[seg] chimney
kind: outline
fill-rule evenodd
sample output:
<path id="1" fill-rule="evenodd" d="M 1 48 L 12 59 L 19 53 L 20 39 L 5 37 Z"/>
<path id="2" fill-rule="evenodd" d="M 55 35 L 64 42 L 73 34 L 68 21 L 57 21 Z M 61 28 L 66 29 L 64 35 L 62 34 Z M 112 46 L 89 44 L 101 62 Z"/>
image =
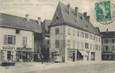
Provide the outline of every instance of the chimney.
<path id="1" fill-rule="evenodd" d="M 87 12 L 84 12 L 83 15 L 86 19 L 87 16 Z"/>
<path id="2" fill-rule="evenodd" d="M 29 14 L 25 14 L 25 17 L 26 21 L 29 21 Z"/>
<path id="3" fill-rule="evenodd" d="M 90 16 L 86 16 L 86 19 L 89 23 L 90 21 Z"/>
<path id="4" fill-rule="evenodd" d="M 41 18 L 39 16 L 37 19 L 38 24 L 41 24 Z"/>
<path id="5" fill-rule="evenodd" d="M 70 13 L 70 4 L 67 4 L 68 14 Z"/>
<path id="6" fill-rule="evenodd" d="M 96 27 L 96 28 L 98 31 L 99 33 L 100 31 L 99 27 Z"/>
<path id="7" fill-rule="evenodd" d="M 77 18 L 78 12 L 78 7 L 75 7 L 75 15 Z"/>

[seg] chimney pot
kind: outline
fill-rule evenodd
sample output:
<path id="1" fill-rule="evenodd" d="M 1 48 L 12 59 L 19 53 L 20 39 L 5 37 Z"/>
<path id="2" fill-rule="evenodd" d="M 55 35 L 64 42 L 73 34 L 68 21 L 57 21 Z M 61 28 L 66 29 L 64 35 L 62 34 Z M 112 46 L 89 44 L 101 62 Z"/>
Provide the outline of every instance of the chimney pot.
<path id="1" fill-rule="evenodd" d="M 89 23 L 90 20 L 90 16 L 87 16 L 86 19 Z"/>
<path id="2" fill-rule="evenodd" d="M 29 14 L 25 14 L 25 18 L 28 22 L 29 20 Z"/>
<path id="3" fill-rule="evenodd" d="M 78 7 L 75 7 L 75 16 L 77 16 L 78 12 Z"/>
<path id="4" fill-rule="evenodd" d="M 41 18 L 39 17 L 36 19 L 41 20 Z"/>
<path id="5" fill-rule="evenodd" d="M 87 16 L 87 12 L 85 12 L 83 14 L 85 18 Z"/>
<path id="6" fill-rule="evenodd" d="M 67 4 L 68 11 L 68 15 L 70 12 L 70 4 Z"/>
<path id="7" fill-rule="evenodd" d="M 67 4 L 67 7 L 70 8 L 70 4 Z"/>
<path id="8" fill-rule="evenodd" d="M 41 24 L 41 17 L 39 17 L 37 18 L 38 24 Z"/>

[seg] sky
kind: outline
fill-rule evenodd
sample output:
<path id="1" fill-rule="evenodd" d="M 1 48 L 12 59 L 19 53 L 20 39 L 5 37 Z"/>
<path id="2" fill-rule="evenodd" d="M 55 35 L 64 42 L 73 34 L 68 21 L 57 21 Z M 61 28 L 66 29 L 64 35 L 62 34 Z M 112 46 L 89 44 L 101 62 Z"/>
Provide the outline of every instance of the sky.
<path id="1" fill-rule="evenodd" d="M 68 2 L 71 6 L 73 8 L 77 6 L 79 9 L 79 11 L 80 13 L 87 12 L 87 13 L 90 17 L 91 22 L 94 26 L 99 27 L 101 31 L 106 31 L 107 27 L 109 31 L 115 31 L 115 21 L 112 23 L 108 25 L 104 25 L 99 23 L 99 22 L 96 21 L 95 10 L 95 3 L 103 0 L 0 0 L 0 11 L 1 13 L 5 13 L 14 15 L 23 17 L 26 15 L 24 14 L 29 14 L 29 17 L 33 19 L 37 19 L 37 17 L 41 17 L 42 20 L 46 19 L 50 19 L 51 20 L 53 16 L 57 6 L 58 2 L 63 2 L 61 3 L 68 4 Z M 115 4 L 115 0 L 110 0 L 112 4 Z"/>

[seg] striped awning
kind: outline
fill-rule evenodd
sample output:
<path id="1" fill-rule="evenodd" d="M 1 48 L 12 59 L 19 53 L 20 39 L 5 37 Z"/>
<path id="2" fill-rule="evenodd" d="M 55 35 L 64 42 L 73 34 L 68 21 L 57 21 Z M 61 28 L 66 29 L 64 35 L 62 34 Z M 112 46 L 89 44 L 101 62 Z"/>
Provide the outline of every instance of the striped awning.
<path id="1" fill-rule="evenodd" d="M 83 55 L 87 55 L 89 54 L 85 51 L 82 51 L 78 50 L 78 52 L 79 52 Z"/>

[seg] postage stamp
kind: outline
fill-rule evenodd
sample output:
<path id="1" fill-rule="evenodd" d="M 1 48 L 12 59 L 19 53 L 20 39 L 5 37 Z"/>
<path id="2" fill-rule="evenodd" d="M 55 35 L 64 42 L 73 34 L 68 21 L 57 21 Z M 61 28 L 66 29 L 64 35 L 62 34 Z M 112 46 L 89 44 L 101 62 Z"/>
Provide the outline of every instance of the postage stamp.
<path id="1" fill-rule="evenodd" d="M 95 4 L 96 16 L 96 20 L 99 22 L 103 22 L 110 21 L 112 19 L 111 12 L 111 5 L 110 1 L 102 1 L 104 2 L 100 2 Z"/>

